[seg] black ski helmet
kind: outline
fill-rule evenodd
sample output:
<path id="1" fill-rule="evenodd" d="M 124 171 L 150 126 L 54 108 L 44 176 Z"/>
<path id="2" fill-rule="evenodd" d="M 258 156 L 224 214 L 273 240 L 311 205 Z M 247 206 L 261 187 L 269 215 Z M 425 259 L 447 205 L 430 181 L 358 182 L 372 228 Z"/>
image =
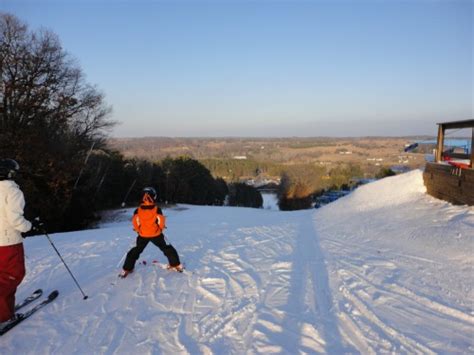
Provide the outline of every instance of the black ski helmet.
<path id="1" fill-rule="evenodd" d="M 157 193 L 155 189 L 152 187 L 145 187 L 142 192 L 143 197 L 147 194 L 152 198 L 155 203 L 157 198 Z"/>
<path id="2" fill-rule="evenodd" d="M 0 180 L 9 180 L 14 179 L 14 178 L 19 171 L 20 167 L 18 163 L 15 160 L 11 159 L 0 159 Z"/>

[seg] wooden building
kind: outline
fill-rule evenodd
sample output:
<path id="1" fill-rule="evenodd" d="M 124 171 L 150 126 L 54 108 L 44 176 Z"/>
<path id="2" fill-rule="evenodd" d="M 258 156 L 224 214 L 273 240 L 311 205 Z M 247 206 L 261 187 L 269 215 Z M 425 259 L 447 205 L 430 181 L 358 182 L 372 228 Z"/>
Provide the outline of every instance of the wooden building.
<path id="1" fill-rule="evenodd" d="M 423 176 L 425 185 L 429 194 L 437 198 L 459 205 L 474 205 L 474 118 L 473 120 L 439 123 L 437 146 L 435 156 L 435 161 L 427 163 L 425 169 Z M 461 152 L 451 149 L 445 149 L 445 138 L 447 130 L 466 129 L 472 129 L 472 136 L 470 150 Z"/>

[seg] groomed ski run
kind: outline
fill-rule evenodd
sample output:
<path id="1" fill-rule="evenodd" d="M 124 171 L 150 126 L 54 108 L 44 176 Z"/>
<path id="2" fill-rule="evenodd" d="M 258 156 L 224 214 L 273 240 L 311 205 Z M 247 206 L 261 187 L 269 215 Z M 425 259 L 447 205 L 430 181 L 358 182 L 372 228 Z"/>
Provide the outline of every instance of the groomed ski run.
<path id="1" fill-rule="evenodd" d="M 61 297 L 36 315 L 2 337 L 0 352 L 28 354 L 204 354 L 393 353 L 404 354 L 473 353 L 474 314 L 473 309 L 474 259 L 474 208 L 452 205 L 425 195 L 421 171 L 414 171 L 363 186 L 350 195 L 320 209 L 294 212 L 223 207 L 179 206 L 165 210 L 168 220 L 167 236 L 179 252 L 189 271 L 182 274 L 169 272 L 158 267 L 137 267 L 132 277 L 117 281 L 124 254 L 135 241 L 130 225 L 131 210 L 114 211 L 98 229 L 53 235 L 53 239 L 88 294 L 90 299 L 83 301 L 65 269 L 42 236 L 26 239 L 27 275 L 17 294 L 19 300 L 36 288 L 61 290 Z M 148 247 L 142 255 L 143 259 L 164 261 L 158 248 Z"/>

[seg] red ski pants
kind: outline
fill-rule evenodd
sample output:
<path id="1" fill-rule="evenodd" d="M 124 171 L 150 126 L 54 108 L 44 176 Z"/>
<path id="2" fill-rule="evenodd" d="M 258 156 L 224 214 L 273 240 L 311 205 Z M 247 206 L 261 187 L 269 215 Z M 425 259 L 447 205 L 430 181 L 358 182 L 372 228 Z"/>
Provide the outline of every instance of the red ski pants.
<path id="1" fill-rule="evenodd" d="M 25 276 L 25 267 L 23 243 L 9 246 L 0 246 L 0 323 L 8 320 L 14 315 L 15 295 L 17 288 Z"/>

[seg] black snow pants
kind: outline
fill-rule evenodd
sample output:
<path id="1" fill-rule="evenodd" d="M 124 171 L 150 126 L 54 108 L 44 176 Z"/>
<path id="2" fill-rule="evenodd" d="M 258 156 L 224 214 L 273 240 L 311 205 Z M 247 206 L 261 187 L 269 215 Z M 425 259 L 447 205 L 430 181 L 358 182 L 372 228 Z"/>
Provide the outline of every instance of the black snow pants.
<path id="1" fill-rule="evenodd" d="M 161 250 L 168 259 L 168 263 L 172 266 L 176 266 L 180 264 L 179 256 L 175 248 L 171 244 L 167 244 L 163 234 L 156 237 L 146 238 L 138 236 L 136 240 L 136 246 L 131 249 L 127 254 L 123 267 L 124 270 L 130 271 L 134 269 L 136 262 L 143 251 L 149 242 L 153 243 L 156 246 Z"/>

